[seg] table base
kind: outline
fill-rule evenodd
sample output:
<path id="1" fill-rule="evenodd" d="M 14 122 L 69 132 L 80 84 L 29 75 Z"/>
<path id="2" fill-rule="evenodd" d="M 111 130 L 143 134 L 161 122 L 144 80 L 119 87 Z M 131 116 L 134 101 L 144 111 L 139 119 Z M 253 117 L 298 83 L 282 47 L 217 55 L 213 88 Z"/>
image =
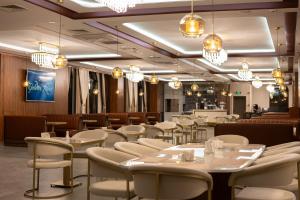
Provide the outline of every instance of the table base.
<path id="1" fill-rule="evenodd" d="M 64 184 L 63 181 L 64 180 L 59 180 L 61 181 L 57 181 L 53 183 L 51 183 L 51 187 L 64 188 L 69 188 L 73 187 L 74 188 L 79 186 L 83 184 L 82 183 L 77 181 L 73 180 L 73 186 Z"/>

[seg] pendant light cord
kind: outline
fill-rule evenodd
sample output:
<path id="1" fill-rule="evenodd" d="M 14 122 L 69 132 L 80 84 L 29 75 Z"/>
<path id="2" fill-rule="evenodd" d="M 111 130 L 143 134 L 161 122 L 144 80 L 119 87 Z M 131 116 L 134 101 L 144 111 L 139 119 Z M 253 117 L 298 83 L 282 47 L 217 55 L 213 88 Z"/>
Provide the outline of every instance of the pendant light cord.
<path id="1" fill-rule="evenodd" d="M 191 13 L 193 16 L 194 10 L 194 0 L 191 0 Z"/>
<path id="2" fill-rule="evenodd" d="M 61 34 L 62 24 L 62 20 L 61 15 L 60 13 L 59 23 L 60 21 L 59 32 L 59 52 L 61 49 Z"/>
<path id="3" fill-rule="evenodd" d="M 212 14 L 212 24 L 213 34 L 213 36 L 215 31 L 214 30 L 214 20 L 215 16 L 214 9 L 214 0 L 212 0 L 212 11 L 213 9 Z"/>
<path id="4" fill-rule="evenodd" d="M 117 36 L 117 55 L 119 54 L 118 51 L 119 41 L 119 37 L 118 34 L 119 36 L 118 26 L 116 26 Z"/>

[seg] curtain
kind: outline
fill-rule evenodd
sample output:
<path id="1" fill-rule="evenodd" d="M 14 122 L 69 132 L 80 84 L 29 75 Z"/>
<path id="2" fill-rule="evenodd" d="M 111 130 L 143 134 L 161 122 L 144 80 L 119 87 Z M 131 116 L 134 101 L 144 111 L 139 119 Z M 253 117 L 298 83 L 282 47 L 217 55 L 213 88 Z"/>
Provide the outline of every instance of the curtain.
<path id="1" fill-rule="evenodd" d="M 85 114 L 86 112 L 87 114 L 87 99 L 89 91 L 89 71 L 85 69 L 79 69 L 80 88 L 81 92 L 81 113 Z"/>
<path id="2" fill-rule="evenodd" d="M 103 74 L 101 74 L 101 78 L 102 92 L 102 110 L 105 114 L 107 110 L 106 106 L 107 108 L 106 101 L 106 88 L 105 79 L 105 75 Z"/>
<path id="3" fill-rule="evenodd" d="M 147 87 L 146 86 L 147 82 L 145 81 L 143 81 L 143 93 L 144 91 L 143 100 L 143 106 L 142 110 L 143 112 L 147 112 Z"/>
<path id="4" fill-rule="evenodd" d="M 76 90 L 75 94 L 76 92 L 75 97 L 75 113 L 77 114 L 81 113 L 81 101 L 82 103 L 81 96 L 81 90 L 80 83 L 79 70 L 77 69 L 75 69 L 76 78 L 75 83 L 75 90 Z"/>
<path id="5" fill-rule="evenodd" d="M 125 98 L 128 100 L 126 104 L 127 104 L 126 108 L 127 112 L 138 112 L 138 83 L 130 82 L 132 81 L 127 80 L 127 85 L 126 83 L 127 88 L 127 92 L 128 91 L 126 95 L 128 94 L 128 98 Z"/>
<path id="6" fill-rule="evenodd" d="M 101 77 L 100 79 L 101 74 L 99 73 L 97 73 L 97 87 L 99 92 L 97 98 L 97 113 L 101 113 L 102 111 L 102 92 L 103 94 L 101 86 L 102 85 L 101 82 Z"/>

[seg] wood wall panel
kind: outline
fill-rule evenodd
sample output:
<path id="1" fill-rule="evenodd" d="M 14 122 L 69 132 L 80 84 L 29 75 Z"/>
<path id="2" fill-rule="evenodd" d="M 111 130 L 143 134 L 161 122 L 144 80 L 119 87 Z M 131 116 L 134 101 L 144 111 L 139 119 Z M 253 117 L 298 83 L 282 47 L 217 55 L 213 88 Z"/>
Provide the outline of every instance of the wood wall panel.
<path id="1" fill-rule="evenodd" d="M 68 114 L 68 83 L 69 77 L 67 68 L 55 71 L 56 73 L 56 79 L 55 102 L 49 102 L 51 103 L 43 102 L 25 102 L 25 90 L 22 85 L 25 80 L 26 74 L 26 69 L 29 68 L 40 70 L 46 70 L 42 69 L 30 62 L 31 59 L 20 56 L 10 54 L 2 53 L 1 56 L 0 79 L 0 140 L 4 139 L 3 138 L 3 115 L 33 115 L 56 114 Z"/>
<path id="2" fill-rule="evenodd" d="M 108 93 L 109 97 L 109 112 L 115 113 L 116 112 L 125 112 L 125 91 L 124 93 L 125 83 L 124 78 L 115 79 L 110 76 L 108 76 L 108 82 L 106 82 L 110 85 L 107 85 L 109 89 Z M 119 90 L 119 94 L 116 94 L 116 91 Z"/>

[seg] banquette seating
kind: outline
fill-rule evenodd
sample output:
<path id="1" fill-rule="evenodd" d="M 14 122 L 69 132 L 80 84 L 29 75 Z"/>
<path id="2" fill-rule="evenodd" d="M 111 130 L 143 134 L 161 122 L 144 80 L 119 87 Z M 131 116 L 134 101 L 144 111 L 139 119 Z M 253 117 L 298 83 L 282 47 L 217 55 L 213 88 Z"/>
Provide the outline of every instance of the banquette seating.
<path id="1" fill-rule="evenodd" d="M 140 112 L 129 112 L 128 115 L 128 119 L 130 124 L 137 125 L 142 124 L 140 123 L 145 123 L 146 121 L 146 113 Z"/>
<path id="2" fill-rule="evenodd" d="M 26 137 L 38 137 L 42 134 L 40 133 L 45 131 L 45 129 L 46 117 L 42 116 L 4 116 L 4 143 L 5 145 L 18 146 L 26 146 L 24 139 Z"/>
<path id="3" fill-rule="evenodd" d="M 108 128 L 109 127 L 113 129 L 117 129 L 121 127 L 123 125 L 128 125 L 128 113 L 107 113 Z"/>

